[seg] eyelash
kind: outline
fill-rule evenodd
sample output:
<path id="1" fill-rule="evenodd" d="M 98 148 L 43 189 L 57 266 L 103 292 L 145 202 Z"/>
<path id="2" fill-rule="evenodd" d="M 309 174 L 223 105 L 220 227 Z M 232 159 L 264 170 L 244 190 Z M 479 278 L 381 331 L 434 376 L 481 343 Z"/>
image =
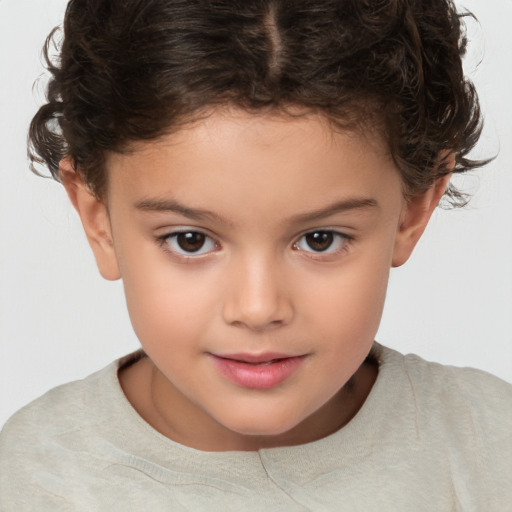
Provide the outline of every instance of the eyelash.
<path id="1" fill-rule="evenodd" d="M 292 249 L 305 253 L 310 259 L 321 260 L 329 259 L 329 257 L 339 256 L 348 250 L 354 238 L 344 233 L 339 232 L 333 229 L 323 228 L 325 229 L 319 229 L 311 230 L 302 234 L 297 241 L 293 244 Z M 315 235 L 315 234 L 332 235 L 333 241 L 326 250 L 313 251 L 315 250 L 308 251 L 299 247 L 300 241 L 311 235 Z M 338 245 L 338 248 L 331 250 L 332 245 L 337 241 Z"/>
<path id="2" fill-rule="evenodd" d="M 181 253 L 173 249 L 170 244 L 170 239 L 177 239 L 178 235 L 194 234 L 203 236 L 206 240 L 211 242 L 215 246 L 214 250 L 219 249 L 220 245 L 212 237 L 201 231 L 196 229 L 180 229 L 182 230 L 177 230 L 158 237 L 157 239 L 163 250 L 182 260 L 190 260 L 199 258 L 209 254 L 214 251 L 210 250 L 204 253 L 191 252 L 189 253 L 185 252 Z M 198 249 L 198 251 L 202 249 L 204 244 Z"/>
<path id="3" fill-rule="evenodd" d="M 219 249 L 220 244 L 210 236 L 202 231 L 195 229 L 182 229 L 157 237 L 157 239 L 163 250 L 184 261 L 188 261 L 206 256 Z M 292 249 L 303 253 L 312 259 L 319 260 L 324 260 L 334 256 L 340 255 L 348 250 L 353 241 L 353 237 L 332 229 L 324 228 L 326 229 L 317 229 L 308 231 L 302 234 L 292 246 Z M 172 239 L 177 240 L 178 235 L 185 235 L 190 234 L 199 235 L 214 245 L 214 248 L 203 253 L 193 252 L 188 253 L 182 248 L 183 252 L 179 252 L 171 247 L 169 240 Z M 308 236 L 322 233 L 321 234 L 331 235 L 334 239 L 327 249 L 318 251 L 312 250 L 310 251 L 299 247 L 300 242 Z M 334 250 L 330 250 L 332 245 L 336 240 L 341 246 Z M 204 243 L 198 250 L 199 251 L 204 247 Z"/>

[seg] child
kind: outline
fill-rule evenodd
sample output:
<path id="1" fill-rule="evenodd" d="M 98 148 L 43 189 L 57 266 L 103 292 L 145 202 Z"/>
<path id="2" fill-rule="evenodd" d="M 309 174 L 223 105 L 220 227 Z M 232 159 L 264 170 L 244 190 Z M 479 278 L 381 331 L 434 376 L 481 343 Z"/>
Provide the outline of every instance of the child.
<path id="1" fill-rule="evenodd" d="M 390 267 L 406 263 L 443 194 L 458 204 L 464 199 L 449 183 L 450 175 L 484 165 L 466 157 L 477 141 L 482 123 L 474 87 L 463 79 L 460 57 L 464 50 L 459 16 L 449 1 L 284 1 L 72 0 L 67 8 L 60 60 L 52 65 L 48 100 L 31 123 L 32 161 L 44 162 L 64 187 L 79 214 L 103 278 L 123 281 L 130 318 L 143 349 L 80 381 L 56 388 L 12 417 L 0 435 L 0 511 L 35 510 L 282 510 L 511 511 L 512 386 L 480 371 L 446 367 L 401 354 L 374 342 L 382 311 Z"/>

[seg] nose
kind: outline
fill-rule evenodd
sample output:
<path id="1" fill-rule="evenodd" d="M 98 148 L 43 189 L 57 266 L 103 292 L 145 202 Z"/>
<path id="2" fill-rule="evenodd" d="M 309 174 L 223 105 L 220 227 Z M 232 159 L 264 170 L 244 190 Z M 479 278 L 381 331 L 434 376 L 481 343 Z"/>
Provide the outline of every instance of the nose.
<path id="1" fill-rule="evenodd" d="M 291 300 L 291 294 L 286 279 L 275 262 L 266 261 L 261 258 L 251 258 L 242 262 L 231 272 L 223 307 L 224 321 L 230 325 L 247 328 L 256 331 L 261 331 L 289 324 L 293 317 L 294 310 Z"/>

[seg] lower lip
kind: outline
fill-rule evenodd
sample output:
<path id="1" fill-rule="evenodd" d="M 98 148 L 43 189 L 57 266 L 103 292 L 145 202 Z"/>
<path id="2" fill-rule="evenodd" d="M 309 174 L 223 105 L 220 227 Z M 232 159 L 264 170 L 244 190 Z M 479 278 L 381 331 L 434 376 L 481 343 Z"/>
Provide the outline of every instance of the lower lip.
<path id="1" fill-rule="evenodd" d="M 239 386 L 252 389 L 268 389 L 278 386 L 291 376 L 299 367 L 306 356 L 293 357 L 276 360 L 272 362 L 261 364 L 252 364 L 236 360 L 223 358 L 212 355 L 212 358 L 216 366 L 223 375 L 228 379 Z"/>

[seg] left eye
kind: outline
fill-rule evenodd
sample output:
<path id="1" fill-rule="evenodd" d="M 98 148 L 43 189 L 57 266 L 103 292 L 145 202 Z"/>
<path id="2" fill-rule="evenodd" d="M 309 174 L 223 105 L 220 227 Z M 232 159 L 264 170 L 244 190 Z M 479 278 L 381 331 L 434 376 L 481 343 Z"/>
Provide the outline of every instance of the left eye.
<path id="1" fill-rule="evenodd" d="M 320 230 L 307 233 L 300 238 L 294 245 L 295 248 L 303 251 L 317 253 L 334 253 L 341 249 L 347 241 L 348 237 L 340 233 L 328 230 Z"/>
<path id="2" fill-rule="evenodd" d="M 165 240 L 171 250 L 176 253 L 189 256 L 194 255 L 201 255 L 212 251 L 216 249 L 217 245 L 212 239 L 203 233 L 195 231 L 188 231 L 184 232 L 179 232 L 171 234 L 165 238 Z"/>

